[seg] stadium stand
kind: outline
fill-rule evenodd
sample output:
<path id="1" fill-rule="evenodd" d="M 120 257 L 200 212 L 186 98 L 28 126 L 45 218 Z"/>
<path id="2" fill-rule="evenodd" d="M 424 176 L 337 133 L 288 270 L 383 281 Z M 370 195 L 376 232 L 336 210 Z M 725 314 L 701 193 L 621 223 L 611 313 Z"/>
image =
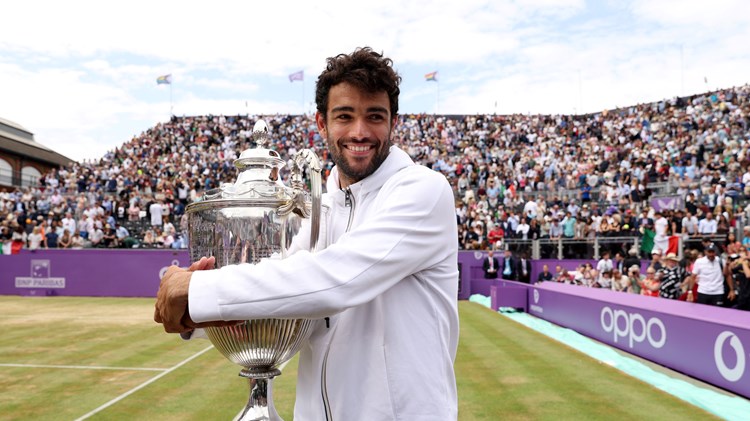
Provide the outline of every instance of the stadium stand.
<path id="1" fill-rule="evenodd" d="M 665 252 L 679 246 L 672 240 L 681 239 L 678 252 L 699 247 L 704 236 L 721 245 L 741 241 L 750 183 L 748 144 L 750 140 L 750 85 L 585 115 L 468 115 L 462 116 L 402 115 L 393 138 L 418 162 L 444 174 L 455 189 L 459 247 L 469 250 L 504 249 L 531 251 L 534 257 L 597 257 L 602 249 L 625 254 L 634 244 L 644 258 L 656 247 Z M 184 247 L 184 207 L 203 192 L 235 178 L 233 162 L 242 150 L 252 146 L 251 129 L 257 118 L 264 117 L 273 131 L 274 148 L 287 160 L 301 147 L 313 148 L 324 161 L 325 176 L 333 165 L 311 117 L 283 115 L 251 116 L 210 116 L 176 117 L 146 130 L 98 160 L 67 165 L 43 174 L 38 184 L 0 193 L 0 240 L 10 244 L 14 237 L 26 247 L 35 227 L 40 226 L 45 236 L 54 230 L 60 239 L 64 233 L 63 221 L 69 211 L 83 240 L 75 240 L 78 247 L 103 247 L 99 231 L 118 227 L 123 237 L 109 246 L 156 247 Z"/>

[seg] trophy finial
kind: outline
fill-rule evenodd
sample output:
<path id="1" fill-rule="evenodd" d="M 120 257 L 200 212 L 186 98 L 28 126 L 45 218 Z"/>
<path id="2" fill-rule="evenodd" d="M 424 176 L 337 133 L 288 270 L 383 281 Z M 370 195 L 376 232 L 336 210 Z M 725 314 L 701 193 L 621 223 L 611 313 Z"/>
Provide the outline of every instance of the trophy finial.
<path id="1" fill-rule="evenodd" d="M 268 143 L 270 139 L 270 136 L 268 127 L 264 120 L 260 119 L 255 123 L 253 130 L 253 138 L 259 148 L 265 148 Z"/>

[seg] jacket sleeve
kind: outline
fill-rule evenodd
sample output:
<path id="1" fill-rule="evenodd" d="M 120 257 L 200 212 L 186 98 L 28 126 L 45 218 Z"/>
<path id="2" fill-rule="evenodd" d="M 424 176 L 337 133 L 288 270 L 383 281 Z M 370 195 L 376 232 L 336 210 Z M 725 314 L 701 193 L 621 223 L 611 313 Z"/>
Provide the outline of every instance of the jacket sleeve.
<path id="1" fill-rule="evenodd" d="M 189 292 L 189 309 L 191 317 L 198 322 L 214 320 L 239 320 L 259 318 L 315 318 L 326 317 L 370 301 L 406 277 L 436 265 L 455 255 L 457 248 L 453 192 L 442 175 L 419 166 L 413 166 L 401 171 L 383 186 L 368 212 L 369 218 L 344 235 L 335 243 L 314 255 L 306 251 L 301 251 L 283 260 L 265 259 L 256 265 L 244 264 L 226 266 L 216 270 L 194 272 Z"/>

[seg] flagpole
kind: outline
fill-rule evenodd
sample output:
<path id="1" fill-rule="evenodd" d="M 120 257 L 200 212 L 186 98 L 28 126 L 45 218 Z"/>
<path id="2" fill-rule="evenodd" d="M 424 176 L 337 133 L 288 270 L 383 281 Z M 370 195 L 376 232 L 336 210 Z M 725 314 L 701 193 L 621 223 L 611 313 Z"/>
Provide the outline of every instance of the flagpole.
<path id="1" fill-rule="evenodd" d="M 436 114 L 439 114 L 440 96 L 440 91 L 439 87 L 440 85 L 439 80 L 440 79 L 436 80 L 437 84 L 437 105 Z"/>
<path id="2" fill-rule="evenodd" d="M 170 119 L 171 121 L 171 117 L 174 115 L 173 110 L 173 104 L 172 87 L 172 83 L 171 80 L 169 84 L 170 88 Z"/>

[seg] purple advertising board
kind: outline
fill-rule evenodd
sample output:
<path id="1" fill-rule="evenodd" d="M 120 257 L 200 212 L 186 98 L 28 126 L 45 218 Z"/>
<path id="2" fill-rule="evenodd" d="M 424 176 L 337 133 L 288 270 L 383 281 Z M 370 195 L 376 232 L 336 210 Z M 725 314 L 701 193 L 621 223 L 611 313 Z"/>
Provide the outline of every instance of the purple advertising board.
<path id="1" fill-rule="evenodd" d="M 535 316 L 574 330 L 589 337 L 746 397 L 750 397 L 750 370 L 748 358 L 750 350 L 750 312 L 721 308 L 698 304 L 548 282 L 534 285 L 530 290 L 529 313 Z"/>
<path id="2" fill-rule="evenodd" d="M 186 250 L 112 250 L 85 249 L 83 250 L 22 250 L 20 254 L 0 256 L 0 295 L 45 295 L 80 296 L 155 297 L 162 274 L 173 264 L 184 267 L 189 266 L 189 256 Z"/>

